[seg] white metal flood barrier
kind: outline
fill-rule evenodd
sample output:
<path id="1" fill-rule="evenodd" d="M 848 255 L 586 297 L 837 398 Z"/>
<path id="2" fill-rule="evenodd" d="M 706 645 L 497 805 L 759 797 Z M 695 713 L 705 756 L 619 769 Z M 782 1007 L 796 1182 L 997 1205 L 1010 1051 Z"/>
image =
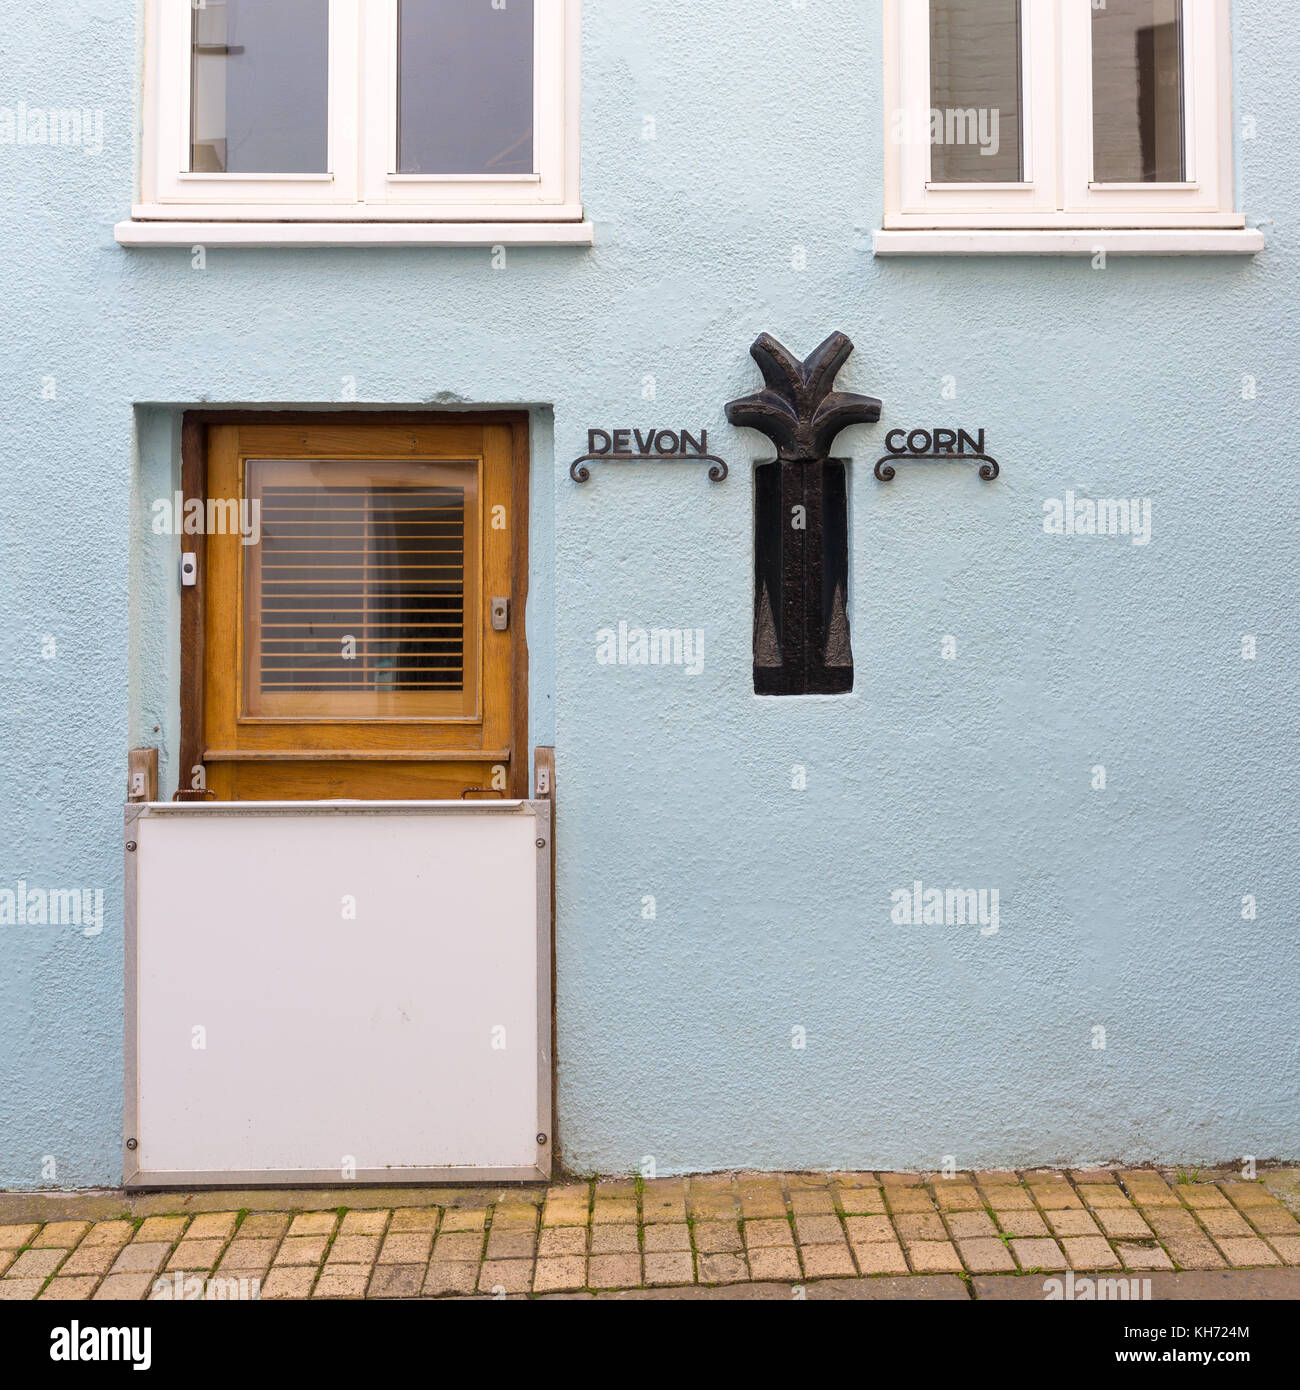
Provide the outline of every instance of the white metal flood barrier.
<path id="1" fill-rule="evenodd" d="M 131 805 L 126 811 L 126 1184 L 137 1187 L 326 1183 L 533 1180 L 551 1175 L 550 802 L 463 803 L 235 803 Z"/>

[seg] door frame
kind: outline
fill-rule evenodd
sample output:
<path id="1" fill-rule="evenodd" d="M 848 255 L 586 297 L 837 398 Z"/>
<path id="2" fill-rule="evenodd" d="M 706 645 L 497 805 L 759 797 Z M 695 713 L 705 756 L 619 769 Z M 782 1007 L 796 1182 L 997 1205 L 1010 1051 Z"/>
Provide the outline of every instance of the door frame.
<path id="1" fill-rule="evenodd" d="M 387 426 L 395 428 L 463 424 L 508 426 L 512 432 L 511 538 L 512 542 L 511 643 L 511 746 L 507 800 L 526 800 L 531 794 L 531 751 L 529 739 L 529 666 L 526 619 L 529 584 L 530 418 L 529 411 L 471 410 L 418 411 L 379 409 L 363 411 L 251 410 L 200 409 L 184 411 L 181 434 L 181 491 L 184 498 L 207 498 L 209 426 Z M 205 763 L 206 743 L 205 714 L 206 536 L 197 538 L 200 559 L 195 583 L 180 589 L 180 741 L 178 761 L 178 788 L 187 790 L 194 766 Z"/>

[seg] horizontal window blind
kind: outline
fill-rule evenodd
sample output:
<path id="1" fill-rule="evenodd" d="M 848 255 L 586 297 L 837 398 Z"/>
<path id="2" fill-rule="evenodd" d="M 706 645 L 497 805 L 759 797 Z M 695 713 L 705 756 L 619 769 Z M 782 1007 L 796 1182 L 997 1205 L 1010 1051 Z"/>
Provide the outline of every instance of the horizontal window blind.
<path id="1" fill-rule="evenodd" d="M 277 476 L 272 464 L 254 492 L 260 503 L 260 538 L 245 594 L 245 661 L 249 694 L 270 713 L 292 713 L 295 696 L 305 713 L 329 714 L 329 697 L 341 697 L 337 712 L 356 715 L 372 702 L 376 712 L 391 713 L 405 701 L 442 696 L 459 703 L 473 682 L 473 624 L 479 620 L 470 587 L 473 483 L 447 482 L 448 467 L 439 465 L 437 481 L 425 481 L 416 465 L 410 482 L 393 482 L 391 464 L 373 481 L 355 481 L 359 465 L 344 465 L 347 481 Z"/>

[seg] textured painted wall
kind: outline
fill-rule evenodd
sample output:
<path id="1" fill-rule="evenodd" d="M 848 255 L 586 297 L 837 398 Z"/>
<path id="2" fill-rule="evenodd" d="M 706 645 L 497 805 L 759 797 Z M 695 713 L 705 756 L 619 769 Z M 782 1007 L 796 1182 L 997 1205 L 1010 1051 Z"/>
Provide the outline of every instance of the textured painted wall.
<path id="1" fill-rule="evenodd" d="M 1298 45 L 1293 5 L 1237 0 L 1237 106 L 1259 129 L 1237 147 L 1241 206 L 1271 241 L 1258 259 L 1051 260 L 873 261 L 869 234 L 881 215 L 882 117 L 878 2 L 586 5 L 584 198 L 597 225 L 596 249 L 517 250 L 494 272 L 487 250 L 211 252 L 201 273 L 185 251 L 126 252 L 111 239 L 133 188 L 139 18 L 127 0 L 69 3 L 10 14 L 0 61 L 0 105 L 102 107 L 104 151 L 0 146 L 0 238 L 7 344 L 0 358 L 0 883 L 105 889 L 104 930 L 0 925 L 0 1185 L 114 1183 L 121 1145 L 121 812 L 127 747 L 158 739 L 170 777 L 176 739 L 175 546 L 149 534 L 144 507 L 174 475 L 177 411 L 189 403 L 327 405 L 353 376 L 362 404 L 475 403 L 536 405 L 531 629 L 534 736 L 559 747 L 559 1032 L 561 1139 L 569 1163 L 610 1172 L 653 1156 L 660 1173 L 725 1166 L 916 1165 L 1300 1155 L 1296 915 L 1297 474 L 1292 437 L 1299 362 L 1295 236 L 1300 170 L 1290 99 Z M 721 405 L 758 383 L 746 348 L 763 329 L 804 353 L 837 328 L 859 345 L 841 383 L 884 398 L 885 420 L 844 434 L 836 452 L 850 458 L 856 691 L 849 697 L 759 701 L 750 685 L 752 459 L 767 456 L 763 440 L 726 427 Z M 566 476 L 590 426 L 705 428 L 734 471 L 721 486 L 691 466 L 600 468 L 582 489 Z M 888 427 L 983 426 L 1004 475 L 985 485 L 968 465 L 916 465 L 883 486 L 869 472 Z M 598 665 L 596 633 L 619 622 L 705 630 L 704 671 Z M 1042 505 L 1067 493 L 1151 499 L 1153 540 L 1044 535 Z M 1000 891 L 999 931 L 891 922 L 891 893 L 914 882 Z"/>

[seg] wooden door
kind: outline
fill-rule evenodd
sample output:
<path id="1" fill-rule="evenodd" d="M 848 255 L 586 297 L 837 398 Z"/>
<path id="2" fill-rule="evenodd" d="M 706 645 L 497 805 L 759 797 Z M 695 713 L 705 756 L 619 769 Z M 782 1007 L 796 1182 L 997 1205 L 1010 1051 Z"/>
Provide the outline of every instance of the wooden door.
<path id="1" fill-rule="evenodd" d="M 183 757 L 181 788 L 200 782 L 219 800 L 446 799 L 526 795 L 526 417 L 465 417 L 186 420 L 186 503 L 202 473 L 203 535 L 183 544 L 198 553 L 201 583 L 186 592 L 190 610 L 183 655 L 187 665 L 182 706 L 187 745 L 201 748 L 201 772 Z"/>

